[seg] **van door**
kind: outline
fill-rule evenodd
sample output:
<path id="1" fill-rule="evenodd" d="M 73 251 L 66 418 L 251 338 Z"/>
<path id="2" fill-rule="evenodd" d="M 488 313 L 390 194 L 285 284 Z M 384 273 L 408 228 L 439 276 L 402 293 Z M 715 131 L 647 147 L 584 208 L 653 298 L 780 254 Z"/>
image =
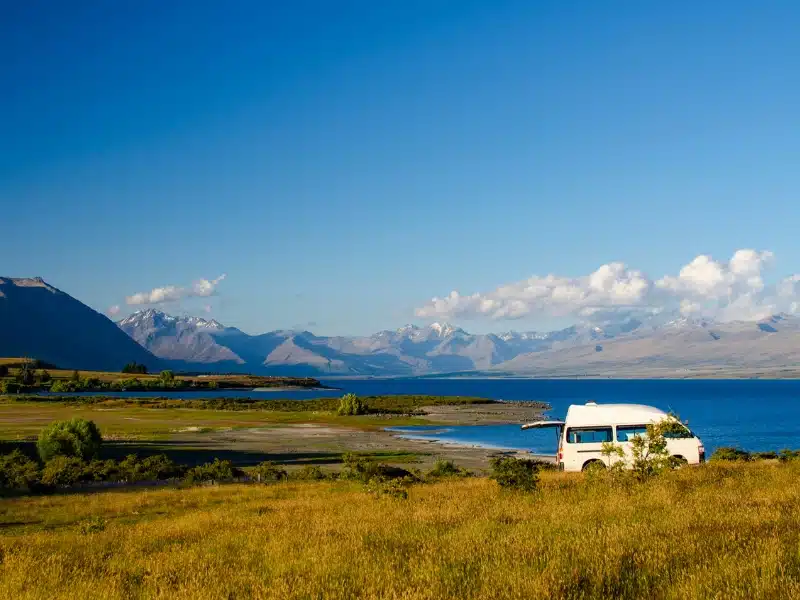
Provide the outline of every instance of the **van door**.
<path id="1" fill-rule="evenodd" d="M 565 436 L 564 453 L 564 468 L 568 471 L 582 471 L 590 462 L 599 461 L 608 467 L 608 460 L 602 454 L 602 448 L 603 442 L 613 442 L 613 426 L 581 426 L 567 428 Z"/>
<path id="2" fill-rule="evenodd" d="M 563 468 L 561 464 L 562 460 L 561 452 L 562 446 L 562 433 L 565 422 L 560 420 L 549 420 L 545 421 L 537 421 L 525 424 L 521 426 L 522 430 L 552 428 L 555 429 L 557 453 L 554 457 L 557 464 Z"/>

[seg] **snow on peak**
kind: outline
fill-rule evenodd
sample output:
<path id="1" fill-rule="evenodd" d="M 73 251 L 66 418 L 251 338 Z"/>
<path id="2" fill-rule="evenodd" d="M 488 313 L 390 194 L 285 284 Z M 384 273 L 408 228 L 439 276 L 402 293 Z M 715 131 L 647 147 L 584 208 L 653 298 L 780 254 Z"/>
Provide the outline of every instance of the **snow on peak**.
<path id="1" fill-rule="evenodd" d="M 403 334 L 411 332 L 416 331 L 420 328 L 415 325 L 411 324 L 408 324 L 404 326 L 397 329 L 396 332 L 400 334 Z"/>
<path id="2" fill-rule="evenodd" d="M 137 310 L 127 317 L 118 322 L 121 325 L 142 325 L 151 321 L 156 325 L 179 324 L 200 329 L 223 330 L 225 327 L 215 320 L 208 320 L 201 317 L 190 316 L 184 317 L 178 317 L 170 315 L 154 309 Z"/>
<path id="3" fill-rule="evenodd" d="M 462 332 L 463 330 L 448 323 L 442 323 L 434 322 L 428 327 L 437 333 L 441 337 L 446 337 L 454 333 L 458 332 Z"/>

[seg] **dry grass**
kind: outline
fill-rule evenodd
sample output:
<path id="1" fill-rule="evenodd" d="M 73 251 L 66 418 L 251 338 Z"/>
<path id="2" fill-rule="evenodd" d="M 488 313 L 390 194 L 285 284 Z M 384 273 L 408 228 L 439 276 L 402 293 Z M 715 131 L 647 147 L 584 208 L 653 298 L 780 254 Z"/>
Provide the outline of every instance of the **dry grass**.
<path id="1" fill-rule="evenodd" d="M 736 599 L 800 597 L 800 464 L 712 465 L 671 473 L 662 479 L 626 489 L 584 480 L 581 475 L 544 474 L 542 491 L 532 496 L 500 491 L 489 479 L 459 480 L 412 488 L 408 501 L 374 497 L 347 483 L 307 483 L 108 493 L 2 501 L 0 544 L 0 597 L 11 598 L 454 598 L 615 598 Z"/>

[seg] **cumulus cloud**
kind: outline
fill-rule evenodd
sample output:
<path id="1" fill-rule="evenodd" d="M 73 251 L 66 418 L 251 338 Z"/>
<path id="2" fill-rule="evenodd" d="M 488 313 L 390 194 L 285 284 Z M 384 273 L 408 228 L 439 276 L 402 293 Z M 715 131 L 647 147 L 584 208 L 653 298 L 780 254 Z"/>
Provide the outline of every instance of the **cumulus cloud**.
<path id="1" fill-rule="evenodd" d="M 201 279 L 195 282 L 189 287 L 176 286 L 172 285 L 155 288 L 148 292 L 139 292 L 127 297 L 125 302 L 129 305 L 135 305 L 158 304 L 177 301 L 185 297 L 197 296 L 198 297 L 207 297 L 215 295 L 217 286 L 227 276 L 223 274 L 213 280 Z"/>
<path id="2" fill-rule="evenodd" d="M 201 297 L 207 297 L 214 294 L 217 286 L 221 281 L 225 279 L 226 274 L 222 274 L 217 278 L 213 280 L 201 279 L 194 283 L 192 287 L 193 295 Z"/>
<path id="3" fill-rule="evenodd" d="M 655 280 L 621 262 L 605 264 L 588 275 L 570 278 L 554 275 L 534 276 L 522 281 L 501 286 L 491 292 L 463 295 L 456 290 L 443 297 L 435 297 L 414 312 L 422 318 L 465 318 L 516 319 L 528 316 L 569 316 L 588 321 L 606 321 L 638 315 L 651 315 L 667 311 L 679 311 L 685 315 L 712 317 L 723 321 L 740 320 L 758 320 L 777 312 L 800 312 L 800 275 L 790 276 L 772 287 L 765 284 L 762 273 L 774 262 L 772 252 L 743 249 L 735 252 L 729 261 L 718 261 L 707 255 L 700 255 L 686 265 L 674 276 L 668 275 Z"/>

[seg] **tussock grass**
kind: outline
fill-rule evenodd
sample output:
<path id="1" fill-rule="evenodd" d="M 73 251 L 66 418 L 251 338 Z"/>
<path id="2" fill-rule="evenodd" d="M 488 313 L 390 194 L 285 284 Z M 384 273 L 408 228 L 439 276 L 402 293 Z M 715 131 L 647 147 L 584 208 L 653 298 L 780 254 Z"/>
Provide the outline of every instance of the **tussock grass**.
<path id="1" fill-rule="evenodd" d="M 0 597 L 25 598 L 370 598 L 432 599 L 437 598 L 613 598 L 738 599 L 800 597 L 800 463 L 780 464 L 720 464 L 680 470 L 642 484 L 620 487 L 604 479 L 589 480 L 578 474 L 542 473 L 539 491 L 528 495 L 503 490 L 487 478 L 451 479 L 432 485 L 411 486 L 408 501 L 365 494 L 357 483 L 305 482 L 123 492 L 7 500 L 0 502 Z"/>

